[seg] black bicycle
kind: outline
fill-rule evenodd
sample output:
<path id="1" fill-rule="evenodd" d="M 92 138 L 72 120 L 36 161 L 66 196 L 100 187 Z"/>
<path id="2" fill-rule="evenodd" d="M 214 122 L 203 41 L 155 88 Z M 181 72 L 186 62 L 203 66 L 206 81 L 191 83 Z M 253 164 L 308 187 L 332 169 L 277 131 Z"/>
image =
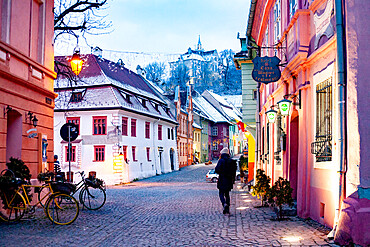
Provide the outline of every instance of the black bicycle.
<path id="1" fill-rule="evenodd" d="M 81 175 L 81 180 L 80 182 L 76 184 L 71 184 L 73 189 L 69 194 L 72 196 L 76 194 L 80 190 L 79 196 L 79 200 L 81 204 L 85 207 L 90 210 L 97 210 L 101 208 L 105 203 L 106 199 L 106 195 L 104 181 L 100 179 L 92 177 L 86 178 L 83 170 L 82 172 L 75 172 Z M 45 186 L 43 185 L 38 192 L 38 197 L 42 206 L 44 206 L 42 199 L 43 198 L 43 194 L 47 193 L 48 186 L 45 183 Z"/>

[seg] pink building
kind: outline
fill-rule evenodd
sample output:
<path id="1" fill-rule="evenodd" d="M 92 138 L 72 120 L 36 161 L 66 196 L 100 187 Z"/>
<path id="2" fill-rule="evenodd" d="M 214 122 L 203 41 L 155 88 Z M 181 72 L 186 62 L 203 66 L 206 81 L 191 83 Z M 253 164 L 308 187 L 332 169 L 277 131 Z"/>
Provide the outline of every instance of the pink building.
<path id="1" fill-rule="evenodd" d="M 363 245 L 369 245 L 370 215 L 370 174 L 368 149 L 370 137 L 368 128 L 370 121 L 367 113 L 369 96 L 367 79 L 369 75 L 368 63 L 369 51 L 366 47 L 370 35 L 367 25 L 369 18 L 370 3 L 366 1 L 347 0 L 343 1 L 331 0 L 252 0 L 247 32 L 248 46 L 256 48 L 249 50 L 250 54 L 255 52 L 262 57 L 272 57 L 276 55 L 280 60 L 281 77 L 278 81 L 260 86 L 260 106 L 259 113 L 261 125 L 259 167 L 264 169 L 274 182 L 280 176 L 290 180 L 297 206 L 297 212 L 300 217 L 313 219 L 325 225 L 336 229 L 336 240 L 341 243 L 352 242 Z M 277 103 L 285 98 L 293 102 L 288 116 L 282 115 Z M 267 120 L 266 112 L 271 109 L 278 111 L 277 119 L 272 123 Z"/>
<path id="2" fill-rule="evenodd" d="M 21 158 L 30 169 L 33 179 L 49 163 L 53 162 L 53 114 L 55 94 L 53 88 L 53 80 L 56 76 L 54 69 L 54 53 L 52 44 L 53 34 L 53 0 L 47 0 L 38 1 L 30 0 L 15 1 L 7 0 L 0 0 L 0 10 L 1 14 L 0 25 L 1 34 L 0 41 L 0 155 L 0 170 L 5 169 L 10 157 Z"/>

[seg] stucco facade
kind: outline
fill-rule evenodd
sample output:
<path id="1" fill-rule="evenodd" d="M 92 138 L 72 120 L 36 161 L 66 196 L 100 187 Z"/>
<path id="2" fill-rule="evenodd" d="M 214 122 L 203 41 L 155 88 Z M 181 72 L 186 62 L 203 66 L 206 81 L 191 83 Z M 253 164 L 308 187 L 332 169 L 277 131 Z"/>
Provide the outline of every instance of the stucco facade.
<path id="1" fill-rule="evenodd" d="M 21 158 L 30 169 L 32 178 L 36 178 L 37 174 L 47 168 L 49 163 L 53 163 L 53 114 L 55 94 L 53 88 L 53 80 L 56 76 L 54 69 L 54 56 L 52 44 L 53 34 L 53 1 L 49 0 L 41 1 L 10 1 L 0 0 L 1 23 L 0 27 L 1 31 L 0 46 L 0 106 L 1 110 L 0 119 L 0 170 L 5 169 L 10 157 Z M 32 125 L 35 116 L 38 121 L 37 126 Z"/>
<path id="2" fill-rule="evenodd" d="M 370 4 L 358 1 L 343 1 L 325 0 L 305 1 L 257 0 L 252 7 L 247 34 L 250 44 L 258 49 L 259 56 L 280 57 L 281 75 L 279 81 L 261 85 L 259 93 L 261 100 L 260 116 L 261 122 L 261 166 L 274 181 L 280 176 L 290 180 L 293 191 L 293 196 L 297 201 L 297 214 L 304 218 L 311 218 L 330 227 L 338 227 L 337 232 L 345 232 L 354 243 L 368 245 L 369 241 L 365 233 L 369 228 L 368 220 L 370 216 L 369 203 L 369 167 L 366 154 L 369 132 L 364 126 L 368 126 L 369 118 L 365 111 L 368 99 L 368 92 L 365 88 L 368 71 L 365 69 L 369 52 L 365 47 L 369 35 L 367 28 L 368 15 L 362 19 Z M 294 103 L 288 116 L 279 115 L 273 124 L 267 121 L 266 112 L 271 109 L 279 110 L 277 103 L 285 97 Z M 337 224 L 339 218 L 347 219 L 346 225 Z M 354 234 L 355 229 L 363 234 Z M 340 212 L 340 205 L 346 209 Z M 345 10 L 342 15 L 341 7 Z M 348 67 L 343 68 L 342 63 Z"/>

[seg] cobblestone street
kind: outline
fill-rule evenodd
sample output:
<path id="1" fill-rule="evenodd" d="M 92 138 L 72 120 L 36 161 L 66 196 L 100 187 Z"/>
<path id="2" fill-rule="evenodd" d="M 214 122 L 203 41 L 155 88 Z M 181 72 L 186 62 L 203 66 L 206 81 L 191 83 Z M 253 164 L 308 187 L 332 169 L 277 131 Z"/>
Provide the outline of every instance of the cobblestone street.
<path id="1" fill-rule="evenodd" d="M 215 165 L 205 165 L 201 164 L 184 168 L 180 171 L 158 176 L 124 185 L 107 188 L 107 202 L 100 210 L 96 211 L 81 210 L 78 218 L 73 224 L 66 226 L 52 225 L 40 209 L 33 215 L 24 217 L 19 223 L 10 224 L 0 223 L 0 246 L 291 246 L 336 246 L 326 239 L 327 229 L 309 221 L 305 221 L 296 217 L 290 217 L 288 221 L 271 221 L 274 214 L 270 208 L 254 208 L 261 203 L 236 185 L 231 195 L 231 216 L 223 215 L 215 183 L 205 182 L 205 173 Z"/>

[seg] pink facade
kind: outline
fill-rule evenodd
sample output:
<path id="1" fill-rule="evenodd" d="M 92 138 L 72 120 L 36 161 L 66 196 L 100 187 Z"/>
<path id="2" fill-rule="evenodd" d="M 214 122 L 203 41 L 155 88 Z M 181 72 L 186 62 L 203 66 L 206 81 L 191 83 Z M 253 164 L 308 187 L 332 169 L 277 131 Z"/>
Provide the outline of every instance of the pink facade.
<path id="1" fill-rule="evenodd" d="M 297 212 L 300 217 L 313 219 L 329 227 L 335 227 L 341 215 L 339 206 L 344 198 L 355 193 L 358 199 L 368 201 L 370 184 L 369 173 L 369 156 L 367 152 L 369 144 L 369 131 L 368 102 L 369 96 L 367 79 L 369 75 L 368 65 L 369 49 L 365 48 L 370 35 L 367 28 L 369 5 L 366 1 L 305 0 L 257 0 L 254 6 L 252 4 L 247 34 L 250 44 L 260 46 L 260 56 L 279 57 L 281 61 L 281 78 L 276 82 L 260 85 L 261 153 L 259 165 L 275 182 L 279 176 L 289 179 L 293 190 L 293 196 L 297 202 Z M 342 2 L 346 2 L 344 21 L 347 25 L 345 30 L 346 40 L 345 52 L 338 52 L 338 45 L 345 37 L 337 40 L 336 11 Z M 293 102 L 289 116 L 279 115 L 275 123 L 268 123 L 265 112 L 272 108 L 278 111 L 277 102 L 285 98 Z M 369 220 L 370 210 L 365 202 L 356 204 L 352 219 L 354 223 L 359 214 Z M 346 81 L 341 81 L 339 75 L 341 58 L 343 58 L 348 69 L 343 72 L 347 75 Z M 364 233 L 370 230 L 369 224 L 361 224 L 355 228 Z M 341 98 L 341 82 L 346 85 L 347 97 Z M 346 104 L 346 114 L 341 114 L 342 103 Z M 343 138 L 344 152 L 341 148 L 343 132 L 348 134 Z M 356 239 L 357 243 L 363 244 L 368 242 Z M 340 166 L 343 158 L 346 166 Z M 284 133 L 286 137 L 286 145 L 284 145 Z M 341 128 L 341 120 L 345 127 Z"/>
<path id="2" fill-rule="evenodd" d="M 52 44 L 53 34 L 53 1 L 49 0 L 40 1 L 28 0 L 20 1 L 0 0 L 0 10 L 1 14 L 0 25 L 1 34 L 0 41 L 0 107 L 1 111 L 0 118 L 0 170 L 5 169 L 10 157 L 21 158 L 30 169 L 33 178 L 53 161 L 53 114 L 55 94 L 53 88 L 53 80 L 56 76 L 54 69 L 54 53 Z M 32 121 L 38 119 L 37 127 L 33 126 Z"/>

